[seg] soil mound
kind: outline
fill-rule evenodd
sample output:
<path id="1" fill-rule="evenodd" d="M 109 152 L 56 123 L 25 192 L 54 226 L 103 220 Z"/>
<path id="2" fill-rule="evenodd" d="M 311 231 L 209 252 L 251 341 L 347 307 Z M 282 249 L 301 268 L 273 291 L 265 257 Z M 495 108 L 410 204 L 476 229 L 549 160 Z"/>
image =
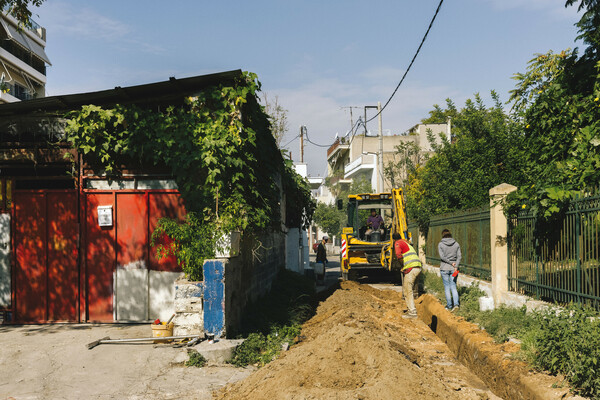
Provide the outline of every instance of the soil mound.
<path id="1" fill-rule="evenodd" d="M 230 385 L 216 394 L 216 399 L 419 399 L 496 399 L 482 381 L 456 360 L 452 353 L 424 323 L 417 319 L 404 319 L 405 305 L 400 293 L 386 290 L 381 290 L 351 282 L 343 282 L 341 288 L 320 305 L 315 316 L 304 325 L 299 344 L 293 347 L 279 358 L 256 372 L 243 381 Z"/>

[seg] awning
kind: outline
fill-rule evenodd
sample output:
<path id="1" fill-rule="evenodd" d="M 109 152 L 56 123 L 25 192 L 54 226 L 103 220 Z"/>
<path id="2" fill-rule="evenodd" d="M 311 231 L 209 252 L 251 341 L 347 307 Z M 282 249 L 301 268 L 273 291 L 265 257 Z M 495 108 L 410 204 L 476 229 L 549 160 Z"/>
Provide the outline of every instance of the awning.
<path id="1" fill-rule="evenodd" d="M 20 31 L 15 27 L 2 19 L 0 19 L 0 23 L 6 32 L 9 38 L 15 41 L 26 50 L 28 51 L 48 64 L 51 65 L 51 63 L 48 57 L 45 52 L 44 48 L 32 39 L 28 38 L 24 32 Z"/>

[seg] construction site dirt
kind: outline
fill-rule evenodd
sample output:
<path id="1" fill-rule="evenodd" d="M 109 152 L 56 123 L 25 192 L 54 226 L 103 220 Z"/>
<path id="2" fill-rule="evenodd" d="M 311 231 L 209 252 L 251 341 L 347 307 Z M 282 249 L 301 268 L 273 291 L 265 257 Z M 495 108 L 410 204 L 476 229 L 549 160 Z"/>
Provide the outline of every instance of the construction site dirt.
<path id="1" fill-rule="evenodd" d="M 519 348 L 511 343 L 503 345 L 495 344 L 485 332 L 448 312 L 447 317 L 475 336 L 468 339 L 489 346 L 480 356 L 499 361 L 498 365 L 482 366 L 478 374 L 493 381 L 494 386 L 508 384 L 498 376 L 516 380 L 526 376 L 529 392 L 508 391 L 496 386 L 494 391 L 471 370 L 461 363 L 445 343 L 432 331 L 430 326 L 419 319 L 404 319 L 406 308 L 400 292 L 378 288 L 353 282 L 343 282 L 340 288 L 320 305 L 315 316 L 304 325 L 301 341 L 278 359 L 257 371 L 245 379 L 221 389 L 217 395 L 218 400 L 267 399 L 464 399 L 532 398 L 547 399 L 569 397 L 568 388 L 555 389 L 561 379 L 531 372 L 524 363 L 511 360 L 511 353 Z M 430 296 L 422 296 L 418 302 L 420 311 L 425 314 L 423 300 L 438 302 Z M 470 346 L 461 346 L 466 351 L 472 351 Z"/>
<path id="2" fill-rule="evenodd" d="M 112 398 L 141 399 L 336 399 L 455 399 L 569 398 L 568 388 L 555 389 L 559 378 L 533 373 L 523 363 L 512 360 L 510 354 L 519 347 L 513 343 L 495 344 L 485 332 L 449 313 L 438 320 L 438 335 L 430 328 L 437 301 L 427 294 L 417 301 L 421 319 L 405 319 L 406 306 L 396 285 L 368 285 L 342 281 L 340 287 L 318 306 L 316 315 L 305 323 L 299 341 L 277 359 L 261 368 L 238 368 L 228 365 L 211 365 L 201 368 L 183 366 L 181 355 L 186 349 L 176 349 L 167 345 L 135 344 L 101 345 L 88 351 L 86 344 L 106 336 L 113 338 L 144 337 L 149 329 L 148 325 L 72 325 L 0 326 L 0 398 L 29 399 L 108 399 Z M 440 330 L 447 326 L 464 330 L 467 341 L 459 345 L 458 354 L 450 349 L 458 343 L 449 336 L 440 339 Z M 512 382 L 520 381 L 525 375 L 530 391 L 521 392 L 501 390 Z M 469 368 L 460 362 L 464 359 L 497 363 Z M 472 344 L 485 348 L 473 350 Z"/>

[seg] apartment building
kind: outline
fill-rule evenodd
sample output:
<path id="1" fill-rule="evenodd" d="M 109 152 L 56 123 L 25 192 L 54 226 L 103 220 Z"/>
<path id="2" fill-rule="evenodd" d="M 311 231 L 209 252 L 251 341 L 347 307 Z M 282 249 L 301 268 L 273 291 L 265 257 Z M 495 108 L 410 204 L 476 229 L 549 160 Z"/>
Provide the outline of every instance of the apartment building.
<path id="1" fill-rule="evenodd" d="M 349 185 L 355 179 L 365 179 L 370 182 L 373 190 L 378 192 L 389 191 L 394 183 L 385 177 L 384 171 L 380 171 L 379 164 L 379 136 L 366 134 L 358 134 L 350 138 L 346 137 L 338 138 L 327 151 L 328 173 L 331 185 Z M 447 124 L 419 124 L 410 129 L 406 134 L 393 134 L 389 132 L 383 134 L 383 161 L 384 169 L 391 163 L 395 163 L 400 156 L 397 150 L 398 145 L 411 142 L 417 144 L 420 150 L 416 157 L 424 158 L 425 155 L 433 151 L 429 138 L 430 134 L 435 143 L 441 144 L 441 136 L 446 137 L 450 142 L 450 120 Z M 399 175 L 407 171 L 397 171 Z"/>
<path id="2" fill-rule="evenodd" d="M 51 65 L 50 61 L 45 52 L 46 40 L 46 30 L 34 21 L 31 21 L 31 27 L 19 26 L 18 20 L 7 14 L 8 6 L 0 14 L 0 104 L 28 100 L 45 96 L 46 72 L 47 65 Z"/>

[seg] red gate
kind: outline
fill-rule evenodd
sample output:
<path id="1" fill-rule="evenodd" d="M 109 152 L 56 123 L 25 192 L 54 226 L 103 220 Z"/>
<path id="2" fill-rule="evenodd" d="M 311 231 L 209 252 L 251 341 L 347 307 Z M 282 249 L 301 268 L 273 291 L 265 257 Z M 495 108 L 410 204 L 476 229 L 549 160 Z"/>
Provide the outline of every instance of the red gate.
<path id="1" fill-rule="evenodd" d="M 114 322 L 115 300 L 115 273 L 118 268 L 145 268 L 161 271 L 181 271 L 173 257 L 158 261 L 150 244 L 150 237 L 159 219 L 163 217 L 183 219 L 185 212 L 182 199 L 176 190 L 122 190 L 116 191 L 86 190 L 84 194 L 85 198 L 85 207 L 83 211 L 85 216 L 85 276 L 82 281 L 87 293 L 87 315 L 82 311 L 81 319 L 99 322 Z M 100 226 L 97 211 L 99 206 L 112 207 L 112 226 Z M 80 299 L 84 305 L 85 295 Z"/>
<path id="2" fill-rule="evenodd" d="M 13 223 L 15 258 L 15 319 L 19 322 L 76 321 L 78 317 L 79 274 L 77 241 L 78 237 L 77 194 L 75 190 L 42 190 L 38 191 L 14 191 L 14 216 Z"/>

